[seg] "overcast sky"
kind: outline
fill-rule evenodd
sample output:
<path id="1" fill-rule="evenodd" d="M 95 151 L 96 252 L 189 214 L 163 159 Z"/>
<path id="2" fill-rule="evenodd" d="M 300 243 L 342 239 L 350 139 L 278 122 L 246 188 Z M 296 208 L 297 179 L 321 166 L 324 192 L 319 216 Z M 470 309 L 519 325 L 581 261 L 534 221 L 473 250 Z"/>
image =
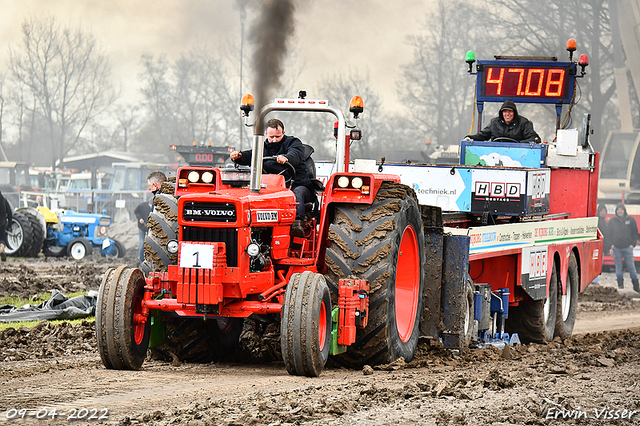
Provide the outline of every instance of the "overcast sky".
<path id="1" fill-rule="evenodd" d="M 240 19 L 235 0 L 6 0 L 0 0 L 2 8 L 0 31 L 0 70 L 5 73 L 9 54 L 9 46 L 17 47 L 21 40 L 21 25 L 26 19 L 53 16 L 62 25 L 82 28 L 92 33 L 101 44 L 112 65 L 114 82 L 121 85 L 127 98 L 131 98 L 137 87 L 141 55 L 147 53 L 157 55 L 165 53 L 172 59 L 196 43 L 215 45 L 228 38 L 240 36 Z M 304 66 L 297 86 L 308 91 L 310 97 L 323 97 L 315 91 L 316 82 L 325 77 L 357 70 L 368 71 L 374 88 L 380 93 L 388 109 L 396 109 L 398 105 L 395 91 L 400 65 L 411 61 L 413 51 L 405 42 L 406 36 L 419 33 L 428 11 L 433 8 L 434 0 L 404 0 L 397 2 L 385 0 L 305 0 L 297 11 L 296 36 L 299 55 Z M 245 76 L 252 71 L 245 61 Z M 247 21 L 247 29 L 252 17 L 250 12 Z"/>

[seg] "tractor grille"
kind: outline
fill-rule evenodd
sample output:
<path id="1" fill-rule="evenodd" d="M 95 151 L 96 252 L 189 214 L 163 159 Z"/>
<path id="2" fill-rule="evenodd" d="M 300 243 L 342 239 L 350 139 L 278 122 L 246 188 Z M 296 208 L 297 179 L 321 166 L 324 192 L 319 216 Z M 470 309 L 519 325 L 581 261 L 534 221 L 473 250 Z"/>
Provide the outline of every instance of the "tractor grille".
<path id="1" fill-rule="evenodd" d="M 188 221 L 193 221 L 206 222 L 210 221 L 217 222 L 236 222 L 236 208 L 234 204 L 230 203 L 204 203 L 192 201 L 186 201 L 183 206 L 183 220 Z"/>
<path id="2" fill-rule="evenodd" d="M 182 241 L 189 242 L 222 242 L 226 245 L 227 267 L 238 267 L 238 233 L 236 229 L 228 228 L 210 228 L 200 227 L 182 226 Z"/>

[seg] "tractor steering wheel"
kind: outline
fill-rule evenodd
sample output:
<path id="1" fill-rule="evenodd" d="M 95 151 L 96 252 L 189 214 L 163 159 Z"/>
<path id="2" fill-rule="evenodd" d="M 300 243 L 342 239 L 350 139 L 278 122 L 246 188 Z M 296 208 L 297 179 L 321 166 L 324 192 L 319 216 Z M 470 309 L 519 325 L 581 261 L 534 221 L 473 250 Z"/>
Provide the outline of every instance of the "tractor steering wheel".
<path id="1" fill-rule="evenodd" d="M 497 142 L 511 142 L 517 143 L 521 142 L 512 138 L 506 137 L 495 137 L 497 138 L 493 138 L 490 140 Z"/>
<path id="2" fill-rule="evenodd" d="M 295 167 L 288 161 L 283 164 L 277 163 L 277 156 L 268 156 L 263 158 L 263 162 L 275 162 L 281 166 L 285 166 L 285 168 L 276 174 L 285 176 L 285 186 L 290 187 L 295 177 L 296 173 Z M 288 171 L 292 172 L 290 178 L 285 174 Z"/>

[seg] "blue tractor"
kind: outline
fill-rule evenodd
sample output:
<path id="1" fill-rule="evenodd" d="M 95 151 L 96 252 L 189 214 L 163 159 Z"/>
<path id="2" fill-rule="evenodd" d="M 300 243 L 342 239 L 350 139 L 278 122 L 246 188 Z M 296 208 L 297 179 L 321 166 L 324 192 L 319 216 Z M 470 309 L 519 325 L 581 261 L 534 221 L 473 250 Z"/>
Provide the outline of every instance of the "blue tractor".
<path id="1" fill-rule="evenodd" d="M 99 247 L 100 253 L 106 256 L 122 258 L 126 255 L 126 250 L 122 243 L 107 236 L 107 230 L 111 223 L 111 217 L 101 214 L 80 213 L 68 210 L 56 215 L 46 207 L 37 208 L 45 216 L 46 228 L 46 235 L 43 246 L 43 252 L 45 256 L 60 257 L 67 255 L 77 260 L 92 254 L 93 248 Z"/>

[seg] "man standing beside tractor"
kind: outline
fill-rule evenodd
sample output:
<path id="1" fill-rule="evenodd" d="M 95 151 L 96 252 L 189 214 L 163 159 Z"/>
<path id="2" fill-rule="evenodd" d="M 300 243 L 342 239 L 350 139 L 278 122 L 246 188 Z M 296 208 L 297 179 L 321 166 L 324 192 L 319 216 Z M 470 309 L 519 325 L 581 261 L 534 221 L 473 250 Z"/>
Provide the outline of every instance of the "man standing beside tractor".
<path id="1" fill-rule="evenodd" d="M 313 188 L 306 169 L 303 144 L 297 137 L 284 135 L 284 123 L 278 119 L 269 119 L 266 124 L 266 136 L 264 144 L 264 158 L 274 156 L 279 165 L 283 165 L 288 162 L 295 168 L 291 189 L 294 193 L 297 205 L 296 212 L 296 219 L 291 228 L 291 234 L 295 237 L 304 237 L 303 221 L 305 216 L 305 204 L 311 201 Z M 252 150 L 234 151 L 229 156 L 235 162 L 242 165 L 251 165 Z M 266 163 L 264 172 L 271 173 L 278 173 L 283 171 L 277 166 Z"/>
<path id="2" fill-rule="evenodd" d="M 622 202 L 616 205 L 615 216 L 610 219 L 608 223 L 608 234 L 610 246 L 610 251 L 613 255 L 618 286 L 619 290 L 624 288 L 623 279 L 623 260 L 629 272 L 634 290 L 640 293 L 640 287 L 635 266 L 633 250 L 637 242 L 638 230 L 636 220 L 627 214 L 626 208 Z"/>

